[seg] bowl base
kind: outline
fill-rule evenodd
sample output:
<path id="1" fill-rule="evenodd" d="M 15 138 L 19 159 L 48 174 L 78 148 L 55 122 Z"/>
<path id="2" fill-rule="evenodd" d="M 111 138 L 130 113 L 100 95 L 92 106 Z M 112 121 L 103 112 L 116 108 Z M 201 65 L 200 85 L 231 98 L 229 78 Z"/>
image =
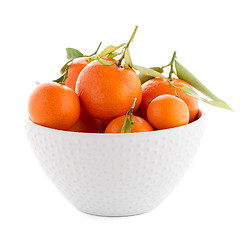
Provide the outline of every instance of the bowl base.
<path id="1" fill-rule="evenodd" d="M 81 212 L 88 215 L 99 217 L 107 217 L 111 218 L 112 216 L 112 218 L 125 217 L 131 217 L 140 215 L 148 213 L 152 211 L 154 209 L 150 209 L 152 210 L 149 210 L 137 213 L 129 214 L 112 214 L 114 215 L 108 214 L 99 214 L 95 213 L 85 212 L 81 210 L 78 210 Z"/>

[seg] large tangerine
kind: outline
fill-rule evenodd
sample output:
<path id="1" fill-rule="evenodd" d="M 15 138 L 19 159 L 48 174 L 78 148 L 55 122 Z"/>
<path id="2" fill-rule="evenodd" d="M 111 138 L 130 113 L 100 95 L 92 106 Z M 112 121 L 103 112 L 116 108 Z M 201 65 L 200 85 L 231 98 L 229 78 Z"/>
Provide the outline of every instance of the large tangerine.
<path id="1" fill-rule="evenodd" d="M 130 68 L 126 69 L 122 67 L 118 67 L 116 64 L 110 65 L 104 65 L 96 60 L 87 65 L 82 71 L 79 75 L 76 85 L 75 91 L 79 97 L 83 108 L 88 114 L 95 118 L 106 120 L 111 120 L 117 117 L 125 114 L 131 108 L 134 98 L 137 98 L 135 109 L 137 109 L 140 104 L 142 97 L 142 92 L 140 79 L 134 70 Z"/>

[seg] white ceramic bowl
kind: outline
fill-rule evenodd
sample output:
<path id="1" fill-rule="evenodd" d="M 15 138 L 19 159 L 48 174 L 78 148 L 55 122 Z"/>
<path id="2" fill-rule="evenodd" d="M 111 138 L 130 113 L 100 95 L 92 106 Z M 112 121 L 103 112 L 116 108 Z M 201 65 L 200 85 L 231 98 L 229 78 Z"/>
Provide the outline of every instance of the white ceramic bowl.
<path id="1" fill-rule="evenodd" d="M 157 207 L 169 194 L 180 181 L 191 163 L 199 145 L 203 133 L 204 115 L 200 112 L 199 119 L 187 125 L 175 128 L 157 131 L 138 133 L 116 134 L 104 134 L 80 133 L 55 130 L 35 124 L 28 119 L 26 122 L 26 131 L 33 150 L 45 173 L 54 183 L 60 192 L 78 209 L 83 212 L 95 215 L 108 216 L 126 216 L 139 214 L 147 212 Z"/>

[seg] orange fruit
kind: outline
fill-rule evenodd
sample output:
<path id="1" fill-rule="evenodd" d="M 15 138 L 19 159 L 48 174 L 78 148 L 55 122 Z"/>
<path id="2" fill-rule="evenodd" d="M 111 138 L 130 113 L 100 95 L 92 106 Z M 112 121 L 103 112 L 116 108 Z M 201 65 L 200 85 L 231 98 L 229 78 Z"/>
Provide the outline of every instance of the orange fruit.
<path id="1" fill-rule="evenodd" d="M 142 97 L 142 101 L 137 114 L 142 117 L 146 119 L 147 115 L 147 109 L 152 100 L 158 96 L 165 94 L 169 94 L 174 95 L 174 92 L 172 88 L 166 79 L 160 78 L 155 78 L 150 80 L 149 80 L 142 85 L 142 91 L 143 93 Z M 195 118 L 197 114 L 199 109 L 198 104 L 198 99 L 197 99 L 186 94 L 180 89 L 176 89 L 177 95 L 186 103 L 189 109 L 190 118 L 190 122 L 192 122 Z M 170 82 L 175 86 L 180 87 L 187 87 L 192 88 L 189 84 L 182 80 L 178 79 L 174 79 Z"/>
<path id="2" fill-rule="evenodd" d="M 134 123 L 131 126 L 131 133 L 138 132 L 154 131 L 152 127 L 147 121 L 140 117 L 132 115 L 132 119 Z M 124 115 L 125 116 L 121 116 L 114 119 L 110 122 L 105 130 L 105 133 L 121 133 L 121 130 L 123 126 L 124 122 L 126 116 Z M 128 118 L 130 119 L 129 115 Z"/>
<path id="3" fill-rule="evenodd" d="M 75 91 L 75 87 L 77 79 L 80 73 L 83 69 L 89 62 L 89 59 L 85 58 L 81 58 L 77 59 L 74 59 L 72 63 L 69 66 L 68 72 L 68 76 L 65 82 L 66 86 L 70 87 L 71 89 Z"/>
<path id="4" fill-rule="evenodd" d="M 29 99 L 28 106 L 29 115 L 31 120 L 35 123 L 44 126 L 56 129 L 64 130 L 68 129 L 74 125 L 78 119 L 80 115 L 80 103 L 79 99 L 73 90 L 68 87 L 54 82 L 49 83 L 44 83 L 37 86 L 31 94 Z"/>
<path id="5" fill-rule="evenodd" d="M 75 90 L 80 99 L 83 108 L 91 117 L 106 120 L 111 120 L 117 117 L 125 114 L 130 108 L 132 104 L 132 99 L 137 98 L 136 106 L 135 109 L 137 109 L 140 104 L 142 97 L 142 92 L 140 79 L 134 70 L 130 68 L 126 69 L 121 67 L 119 67 L 115 64 L 111 65 L 102 65 L 99 61 L 95 60 L 87 65 L 82 71 L 79 75 L 76 85 Z"/>
<path id="6" fill-rule="evenodd" d="M 78 120 L 68 131 L 78 132 L 95 133 L 103 133 L 106 127 L 106 123 L 101 120 L 97 119 L 95 119 L 90 116 L 81 108 L 80 118 Z"/>
<path id="7" fill-rule="evenodd" d="M 164 94 L 155 98 L 149 105 L 148 109 L 147 110 L 147 118 L 150 123 L 158 130 L 176 127 L 188 124 L 189 122 L 189 110 L 186 103 L 181 99 L 177 97 L 168 94 Z"/>

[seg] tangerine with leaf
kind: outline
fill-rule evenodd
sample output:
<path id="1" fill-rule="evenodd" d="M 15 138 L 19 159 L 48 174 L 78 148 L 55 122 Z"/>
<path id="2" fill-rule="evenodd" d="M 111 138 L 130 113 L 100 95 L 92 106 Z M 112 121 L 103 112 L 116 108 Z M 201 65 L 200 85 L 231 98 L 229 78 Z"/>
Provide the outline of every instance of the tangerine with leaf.
<path id="1" fill-rule="evenodd" d="M 63 66 L 60 72 L 61 72 L 62 76 L 58 82 L 60 82 L 71 88 L 74 92 L 75 91 L 75 87 L 78 76 L 83 69 L 89 62 L 91 58 L 92 57 L 97 53 L 102 43 L 101 41 L 96 50 L 93 54 L 89 55 L 85 55 L 81 52 L 78 50 L 74 48 L 66 48 L 67 57 L 69 61 Z"/>
<path id="2" fill-rule="evenodd" d="M 81 102 L 82 106 L 87 113 L 92 117 L 101 119 L 106 120 L 111 120 L 126 113 L 130 108 L 132 104 L 132 100 L 135 96 L 138 100 L 136 104 L 136 108 L 140 105 L 142 94 L 141 84 L 138 76 L 134 70 L 130 68 L 125 69 L 114 64 L 108 66 L 101 63 L 97 60 L 96 60 L 86 66 L 80 74 L 76 86 L 76 92 Z"/>
<path id="3" fill-rule="evenodd" d="M 153 131 L 153 129 L 151 125 L 145 120 L 143 118 L 136 116 L 133 115 L 133 111 L 135 107 L 136 101 L 137 100 L 135 97 L 133 104 L 131 108 L 127 113 L 126 115 L 120 116 L 114 119 L 110 122 L 105 130 L 105 133 L 129 133 L 142 132 Z"/>
<path id="4" fill-rule="evenodd" d="M 122 45 L 124 49 L 123 53 L 119 60 L 104 58 L 98 56 L 96 60 L 88 64 L 79 75 L 75 90 L 80 99 L 83 108 L 90 116 L 104 120 L 111 120 L 126 113 L 131 107 L 132 103 L 132 99 L 137 98 L 136 106 L 136 110 L 140 104 L 142 97 L 142 92 L 140 79 L 136 73 L 131 67 L 131 62 L 128 48 L 130 43 L 133 39 L 136 29 L 135 30 L 128 43 L 126 46 Z M 125 62 L 123 68 L 122 64 L 123 59 Z"/>
<path id="5" fill-rule="evenodd" d="M 74 92 L 75 90 L 76 82 L 80 73 L 89 62 L 89 59 L 87 58 L 77 58 L 79 59 L 74 59 L 72 63 L 69 66 L 68 71 L 68 75 L 65 81 L 66 86 L 70 87 Z"/>
<path id="6" fill-rule="evenodd" d="M 164 94 L 168 94 L 175 95 L 175 93 L 172 87 L 169 83 L 167 79 L 161 78 L 154 78 L 150 80 L 149 80 L 142 85 L 142 101 L 140 106 L 138 110 L 138 115 L 146 119 L 147 115 L 147 110 L 149 105 L 153 99 Z M 175 90 L 179 98 L 183 100 L 187 105 L 189 109 L 190 118 L 190 122 L 192 122 L 195 118 L 199 110 L 198 101 L 198 99 L 193 97 L 186 94 L 182 91 L 181 87 L 185 87 L 192 88 L 189 84 L 184 81 L 180 79 L 173 78 L 171 82 L 172 85 L 181 88 L 176 88 Z"/>

